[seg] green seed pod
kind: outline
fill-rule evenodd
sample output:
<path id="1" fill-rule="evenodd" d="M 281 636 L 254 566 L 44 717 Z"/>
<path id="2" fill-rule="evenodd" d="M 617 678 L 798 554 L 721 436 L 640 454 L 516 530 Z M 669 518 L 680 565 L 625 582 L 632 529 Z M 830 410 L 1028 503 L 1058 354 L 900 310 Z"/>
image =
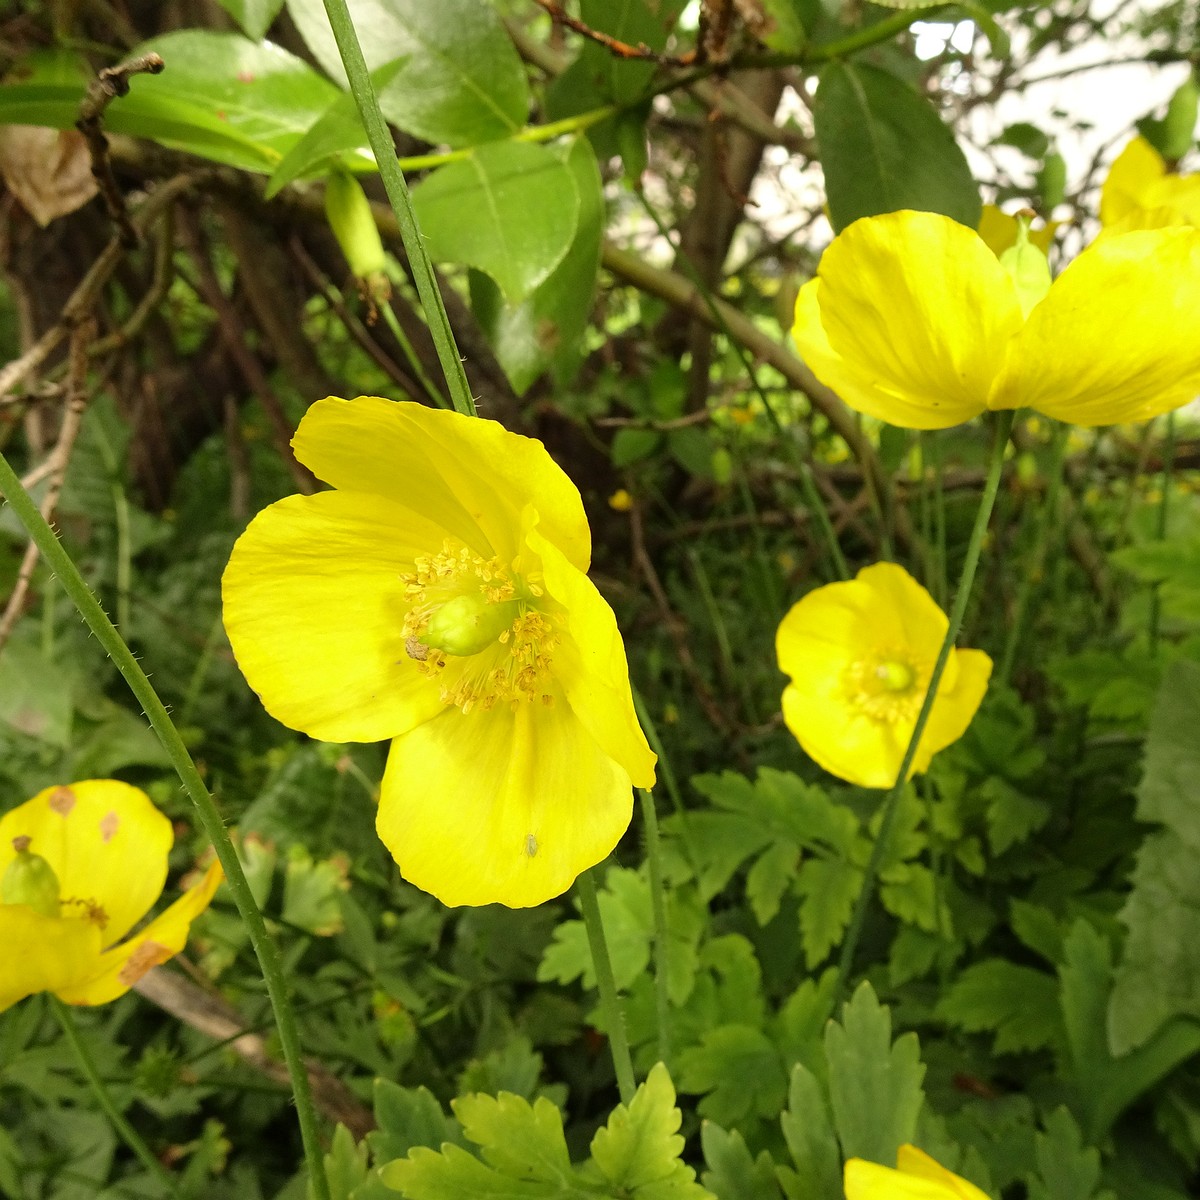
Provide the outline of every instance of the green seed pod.
<path id="1" fill-rule="evenodd" d="M 1194 139 L 1200 103 L 1200 91 L 1194 75 L 1190 75 L 1187 79 L 1174 93 L 1169 103 L 1161 131 L 1162 139 L 1161 148 L 1165 158 L 1173 162 L 1182 158 L 1190 151 Z"/>
<path id="2" fill-rule="evenodd" d="M 384 248 L 366 196 L 359 182 L 347 172 L 338 170 L 331 173 L 327 180 L 325 195 L 325 208 L 328 221 L 354 275 L 359 278 L 368 279 L 382 274 L 386 264 Z"/>
<path id="3" fill-rule="evenodd" d="M 12 843 L 17 856 L 9 863 L 0 882 L 0 902 L 7 904 L 24 904 L 44 916 L 59 917 L 60 884 L 54 871 L 45 858 L 29 851 L 30 837 L 15 837 Z"/>

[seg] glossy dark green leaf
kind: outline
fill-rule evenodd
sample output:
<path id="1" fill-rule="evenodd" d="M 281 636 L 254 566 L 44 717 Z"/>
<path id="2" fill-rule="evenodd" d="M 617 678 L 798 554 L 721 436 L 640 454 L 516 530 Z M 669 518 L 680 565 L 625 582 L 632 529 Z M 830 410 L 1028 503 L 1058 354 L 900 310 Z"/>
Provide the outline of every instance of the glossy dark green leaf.
<path id="1" fill-rule="evenodd" d="M 263 37 L 282 7 L 284 0 L 219 0 L 222 6 L 234 19 L 240 28 L 248 37 L 257 40 Z"/>
<path id="2" fill-rule="evenodd" d="M 531 143 L 513 142 L 480 146 L 468 159 L 441 166 L 413 190 L 413 203 L 432 260 L 470 265 L 492 277 L 510 302 L 518 303 L 547 280 L 567 254 L 576 231 L 580 199 L 571 169 L 552 151 Z"/>
<path id="3" fill-rule="evenodd" d="M 432 143 L 462 148 L 510 136 L 526 123 L 530 100 L 525 70 L 495 9 L 485 0 L 356 0 L 350 9 L 369 69 L 373 70 L 402 59 L 402 66 L 379 98 L 385 116 L 403 130 Z M 288 10 L 315 58 L 335 80 L 346 80 L 322 0 L 288 0 Z"/>
<path id="4" fill-rule="evenodd" d="M 590 318 L 595 290 L 604 222 L 604 203 L 596 160 L 586 139 L 575 140 L 565 160 L 574 180 L 579 198 L 577 229 L 569 250 L 547 279 L 520 304 L 504 305 L 502 296 L 486 276 L 479 287 L 475 276 L 472 281 L 472 296 L 476 312 L 514 389 L 522 394 L 547 367 L 558 376 L 569 376 L 578 362 L 578 346 Z"/>
<path id="5" fill-rule="evenodd" d="M 834 63 L 822 72 L 814 108 L 815 131 L 820 150 L 832 223 L 837 232 L 858 218 L 907 208 L 942 213 L 974 229 L 981 211 L 979 193 L 963 154 L 950 131 L 927 100 L 888 73 L 866 65 Z"/>

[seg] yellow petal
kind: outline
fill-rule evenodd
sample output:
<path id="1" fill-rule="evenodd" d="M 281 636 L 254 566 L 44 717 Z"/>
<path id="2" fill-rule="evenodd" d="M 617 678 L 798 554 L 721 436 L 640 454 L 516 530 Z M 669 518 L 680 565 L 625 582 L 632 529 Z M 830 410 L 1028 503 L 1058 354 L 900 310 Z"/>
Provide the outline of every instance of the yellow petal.
<path id="1" fill-rule="evenodd" d="M 927 1155 L 911 1146 L 901 1147 L 898 1170 L 856 1158 L 846 1161 L 844 1172 L 844 1187 L 846 1200 L 990 1200 L 980 1189 L 943 1168 Z"/>
<path id="2" fill-rule="evenodd" d="M 938 214 L 904 211 L 855 221 L 834 240 L 821 259 L 819 289 L 798 298 L 795 340 L 816 374 L 854 408 L 908 428 L 944 428 L 982 413 L 994 378 L 1002 366 L 1009 341 L 1021 327 L 1021 314 L 1010 278 L 976 233 Z M 827 343 L 814 336 L 811 311 L 815 302 Z M 833 371 L 832 354 L 842 365 Z"/>
<path id="3" fill-rule="evenodd" d="M 1166 167 L 1163 159 L 1150 143 L 1138 135 L 1129 142 L 1115 161 L 1102 187 L 1100 202 L 1100 219 L 1104 226 L 1113 225 L 1141 209 L 1153 207 L 1150 197 L 1156 185 L 1166 174 Z"/>
<path id="4" fill-rule="evenodd" d="M 1053 284 L 1046 298 L 1033 310 L 988 404 L 994 408 L 1030 407 L 1061 421 L 1087 426 L 1139 421 L 1181 406 L 1200 394 L 1200 230 L 1183 227 L 1105 236 L 1084 251 Z"/>
<path id="5" fill-rule="evenodd" d="M 934 754 L 955 742 L 966 732 L 986 693 L 993 666 L 991 658 L 982 651 L 971 649 L 957 649 L 952 652 L 933 708 L 925 728 L 915 762 L 917 773 L 926 770 Z"/>
<path id="6" fill-rule="evenodd" d="M 85 980 L 52 988 L 63 1001 L 77 1005 L 96 1005 L 106 1003 L 123 994 L 153 967 L 161 964 L 183 949 L 193 920 L 206 909 L 223 878 L 220 863 L 214 861 L 199 882 L 182 895 L 167 909 L 131 938 L 101 954 Z"/>
<path id="7" fill-rule="evenodd" d="M 540 559 L 547 593 L 565 607 L 566 637 L 554 650 L 553 673 L 576 716 L 601 749 L 623 767 L 638 788 L 654 787 L 656 755 L 649 748 L 634 711 L 626 655 L 614 614 L 585 573 L 573 566 L 561 552 L 536 530 L 531 530 L 525 539 Z"/>
<path id="8" fill-rule="evenodd" d="M 46 789 L 0 818 L 0 874 L 13 858 L 12 838 L 23 835 L 31 837 L 30 849 L 45 858 L 58 876 L 63 917 L 88 915 L 100 924 L 104 946 L 116 942 L 149 910 L 161 893 L 166 878 L 168 853 L 174 840 L 170 822 L 139 789 L 115 780 L 91 780 Z"/>
<path id="9" fill-rule="evenodd" d="M 936 656 L 945 637 L 949 621 L 928 591 L 915 580 L 903 567 L 891 562 L 880 562 L 861 569 L 854 582 L 869 590 L 868 598 L 864 603 L 864 618 L 878 631 L 882 620 L 895 623 L 899 628 L 903 643 L 924 655 Z"/>
<path id="10" fill-rule="evenodd" d="M 101 934 L 98 926 L 86 920 L 45 917 L 25 905 L 0 905 L 0 943 L 5 961 L 0 969 L 0 1012 L 35 992 L 57 991 L 78 981 L 94 970 L 101 952 Z"/>
<path id="11" fill-rule="evenodd" d="M 377 397 L 360 397 L 349 402 L 332 396 L 313 404 L 302 420 L 293 441 L 297 457 L 320 478 L 344 491 L 369 491 L 425 513 L 484 558 L 494 553 L 509 561 L 518 552 L 519 517 L 526 503 L 533 502 L 542 515 L 544 533 L 582 570 L 590 560 L 590 535 L 579 492 L 538 441 L 511 433 L 498 423 L 408 402 L 395 402 Z"/>
<path id="12" fill-rule="evenodd" d="M 330 492 L 287 498 L 260 512 L 237 542 L 223 578 L 224 623 L 239 667 L 270 713 L 286 725 L 327 741 L 373 741 L 399 735 L 442 709 L 437 685 L 421 674 L 406 652 L 402 626 L 408 605 L 400 576 L 418 554 L 440 551 L 446 534 L 439 526 L 375 493 Z"/>
<path id="13" fill-rule="evenodd" d="M 480 905 L 497 902 L 512 907 L 533 906 L 564 892 L 580 872 L 606 858 L 631 820 L 632 796 L 630 776 L 595 742 L 561 696 L 552 706 L 529 704 L 463 713 L 453 708 L 393 742 L 382 786 L 376 829 L 407 880 L 449 905 Z"/>
<path id="14" fill-rule="evenodd" d="M 930 1156 L 915 1146 L 906 1144 L 899 1148 L 897 1170 L 906 1175 L 940 1184 L 947 1190 L 943 1193 L 947 1198 L 954 1197 L 960 1200 L 989 1200 L 986 1194 L 973 1184 L 944 1168 Z"/>

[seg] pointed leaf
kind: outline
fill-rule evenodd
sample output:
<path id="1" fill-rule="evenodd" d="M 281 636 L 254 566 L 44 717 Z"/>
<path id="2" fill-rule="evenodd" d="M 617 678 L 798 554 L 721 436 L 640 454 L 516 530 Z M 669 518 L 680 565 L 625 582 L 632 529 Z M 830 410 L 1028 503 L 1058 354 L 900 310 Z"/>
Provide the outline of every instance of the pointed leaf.
<path id="1" fill-rule="evenodd" d="M 815 1076 L 801 1063 L 793 1068 L 789 1092 L 788 1108 L 781 1117 L 781 1126 L 795 1169 L 781 1169 L 780 1176 L 789 1200 L 842 1200 L 841 1157 L 832 1124 L 829 1103 Z"/>
<path id="2" fill-rule="evenodd" d="M 775 1167 L 769 1153 L 764 1150 L 756 1158 L 752 1157 L 741 1134 L 736 1131 L 728 1132 L 714 1122 L 707 1121 L 702 1125 L 701 1140 L 707 1169 L 703 1176 L 703 1184 L 721 1200 L 782 1200 L 780 1188 L 775 1176 Z"/>

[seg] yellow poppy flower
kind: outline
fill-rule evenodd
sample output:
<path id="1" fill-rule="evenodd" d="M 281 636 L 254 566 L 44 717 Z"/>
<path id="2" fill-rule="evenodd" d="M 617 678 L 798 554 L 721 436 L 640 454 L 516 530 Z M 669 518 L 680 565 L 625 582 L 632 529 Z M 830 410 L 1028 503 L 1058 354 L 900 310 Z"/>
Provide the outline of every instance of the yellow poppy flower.
<path id="1" fill-rule="evenodd" d="M 1115 161 L 1102 187 L 1100 202 L 1100 219 L 1106 230 L 1118 231 L 1140 229 L 1155 229 L 1177 225 L 1200 226 L 1200 175 L 1180 175 L 1169 172 L 1162 156 L 1148 141 L 1139 136 L 1131 140 Z"/>
<path id="2" fill-rule="evenodd" d="M 866 788 L 890 788 L 896 782 L 949 621 L 925 589 L 897 564 L 880 563 L 862 569 L 854 580 L 818 587 L 795 604 L 778 627 L 776 646 L 780 669 L 792 679 L 781 698 L 785 722 L 807 754 L 829 773 Z M 909 775 L 926 771 L 934 754 L 954 742 L 966 731 L 985 694 L 992 667 L 990 657 L 978 650 L 952 650 Z"/>
<path id="3" fill-rule="evenodd" d="M 285 499 L 260 512 L 236 544 L 223 581 L 224 621 L 239 666 L 270 712 L 283 723 L 329 742 L 393 739 L 381 790 L 376 829 L 408 880 L 451 905 L 535 905 L 564 891 L 578 874 L 610 853 L 631 819 L 631 786 L 652 787 L 655 761 L 634 715 L 624 649 L 613 613 L 589 579 L 590 534 L 578 491 L 538 441 L 510 433 L 494 422 L 370 396 L 350 401 L 330 397 L 311 406 L 292 441 L 297 458 L 337 490 Z"/>
<path id="4" fill-rule="evenodd" d="M 853 408 L 901 427 L 943 429 L 992 410 L 1028 407 L 1061 421 L 1088 426 L 1143 420 L 1190 402 L 1200 391 L 1200 230 L 1180 228 L 1137 231 L 1102 237 L 1081 253 L 1051 285 L 1045 260 L 1029 245 L 1009 254 L 1003 264 L 975 232 L 939 214 L 905 211 L 856 220 L 825 250 L 817 277 L 799 290 L 792 333 L 799 350 L 816 376 Z"/>
<path id="5" fill-rule="evenodd" d="M 182 950 L 192 921 L 207 907 L 223 875 L 215 861 L 197 884 L 148 924 L 126 937 L 163 892 L 173 834 L 170 822 L 138 788 L 113 780 L 91 780 L 46 789 L 0 818 L 0 947 L 0 1011 L 38 991 L 50 991 L 71 1005 L 98 1005 L 119 997 L 152 968 Z"/>
<path id="6" fill-rule="evenodd" d="M 913 1145 L 904 1145 L 899 1150 L 897 1168 L 893 1169 L 857 1158 L 848 1160 L 844 1169 L 844 1188 L 846 1200 L 990 1200 L 987 1194 L 973 1184 L 944 1168 L 931 1157 Z"/>

